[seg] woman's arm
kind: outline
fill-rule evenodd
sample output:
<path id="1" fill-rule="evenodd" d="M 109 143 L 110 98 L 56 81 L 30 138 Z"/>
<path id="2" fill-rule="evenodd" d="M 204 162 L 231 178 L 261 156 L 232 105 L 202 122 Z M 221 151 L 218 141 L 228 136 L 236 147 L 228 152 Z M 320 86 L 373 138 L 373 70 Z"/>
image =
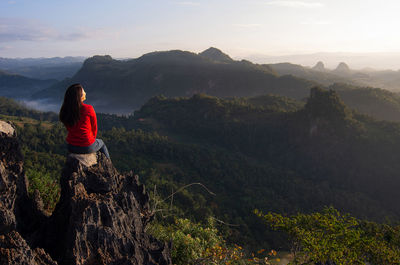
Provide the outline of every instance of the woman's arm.
<path id="1" fill-rule="evenodd" d="M 93 107 L 91 107 L 90 119 L 92 131 L 94 138 L 98 137 L 97 136 L 97 130 L 98 132 L 97 123 L 97 119 L 96 114 Z"/>

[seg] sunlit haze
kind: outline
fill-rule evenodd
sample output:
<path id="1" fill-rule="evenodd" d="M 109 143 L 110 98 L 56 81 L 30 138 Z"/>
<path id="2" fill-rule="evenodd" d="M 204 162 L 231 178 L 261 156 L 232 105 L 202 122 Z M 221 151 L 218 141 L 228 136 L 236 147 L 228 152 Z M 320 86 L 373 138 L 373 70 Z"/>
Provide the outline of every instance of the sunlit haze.
<path id="1" fill-rule="evenodd" d="M 371 0 L 212 0 L 175 1 L 161 0 L 136 1 L 132 0 L 72 0 L 68 1 L 30 0 L 1 0 L 0 5 L 0 57 L 43 57 L 66 56 L 91 56 L 97 54 L 108 54 L 115 58 L 133 58 L 150 51 L 177 49 L 199 52 L 211 46 L 219 48 L 234 58 L 262 58 L 262 56 L 276 56 L 325 52 L 344 52 L 359 53 L 382 52 L 400 52 L 400 35 L 396 33 L 400 25 L 398 13 L 400 2 L 392 0 L 383 1 Z"/>

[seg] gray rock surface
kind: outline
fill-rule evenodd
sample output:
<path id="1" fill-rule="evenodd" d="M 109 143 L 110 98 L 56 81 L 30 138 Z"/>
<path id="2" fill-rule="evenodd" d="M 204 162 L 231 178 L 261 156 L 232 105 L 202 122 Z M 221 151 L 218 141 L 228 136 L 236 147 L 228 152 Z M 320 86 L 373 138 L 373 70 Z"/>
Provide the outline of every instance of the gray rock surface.
<path id="1" fill-rule="evenodd" d="M 103 154 L 98 153 L 98 164 L 89 168 L 84 166 L 76 159 L 69 157 L 63 172 L 61 180 L 61 198 L 47 226 L 45 249 L 49 250 L 52 257 L 59 261 L 59 264 L 141 264 L 171 264 L 169 253 L 169 248 L 166 244 L 156 240 L 144 232 L 145 227 L 152 217 L 149 211 L 149 198 L 143 185 L 139 184 L 137 176 L 132 174 L 124 175 L 119 174 L 108 159 Z"/>
<path id="2" fill-rule="evenodd" d="M 46 217 L 39 209 L 35 207 L 38 203 L 30 200 L 27 194 L 27 180 L 24 174 L 23 167 L 23 157 L 13 127 L 7 123 L 1 122 L 3 128 L 9 128 L 0 132 L 0 264 L 52 265 L 57 264 L 43 249 L 31 246 L 26 240 L 27 238 L 31 239 L 35 233 L 35 230 L 41 226 L 44 222 Z"/>
<path id="3" fill-rule="evenodd" d="M 37 248 L 32 250 L 25 240 L 19 233 L 15 231 L 11 231 L 10 233 L 0 235 L 0 264 L 5 265 L 17 264 L 20 265 L 58 265 L 42 248 Z"/>

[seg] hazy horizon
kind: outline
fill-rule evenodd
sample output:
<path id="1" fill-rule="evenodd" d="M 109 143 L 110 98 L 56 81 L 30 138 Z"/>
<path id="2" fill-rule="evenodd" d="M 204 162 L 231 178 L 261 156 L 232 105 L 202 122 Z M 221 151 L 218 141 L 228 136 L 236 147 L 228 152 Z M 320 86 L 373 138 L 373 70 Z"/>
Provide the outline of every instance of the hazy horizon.
<path id="1" fill-rule="evenodd" d="M 322 61 L 327 69 L 335 69 L 339 63 L 344 62 L 349 65 L 350 68 L 354 70 L 363 70 L 366 68 L 370 68 L 376 70 L 394 70 L 396 71 L 400 69 L 400 52 L 364 53 L 327 52 L 321 52 L 317 53 L 293 54 L 281 54 L 277 55 L 267 54 L 249 54 L 241 57 L 237 55 L 226 53 L 235 60 L 248 60 L 254 63 L 261 64 L 289 63 L 301 65 L 307 67 L 312 67 L 320 61 Z M 129 57 L 121 58 L 115 57 L 111 54 L 95 54 L 88 56 L 70 56 L 38 57 L 0 57 L 0 58 L 21 60 L 28 59 L 46 59 L 72 57 L 85 59 L 97 55 L 109 55 L 114 59 L 119 60 L 134 59 L 144 55 L 142 54 L 137 57 Z M 189 51 L 187 52 L 199 53 L 204 50 L 198 51 Z"/>
<path id="2" fill-rule="evenodd" d="M 145 53 L 160 50 L 170 50 L 175 49 L 199 52 L 211 46 L 216 47 L 235 58 L 246 58 L 258 54 L 265 56 L 274 56 L 336 52 L 353 53 L 400 52 L 400 36 L 393 34 L 400 25 L 397 15 L 400 6 L 400 2 L 390 0 L 383 3 L 376 0 L 359 1 L 331 0 L 228 0 L 213 1 L 209 0 L 173 1 L 158 0 L 138 1 L 118 0 L 114 1 L 100 0 L 95 2 L 73 0 L 66 2 L 52 1 L 6 0 L 0 2 L 0 57 L 12 58 L 82 56 L 87 57 L 97 54 L 108 54 L 115 58 L 135 58 Z"/>

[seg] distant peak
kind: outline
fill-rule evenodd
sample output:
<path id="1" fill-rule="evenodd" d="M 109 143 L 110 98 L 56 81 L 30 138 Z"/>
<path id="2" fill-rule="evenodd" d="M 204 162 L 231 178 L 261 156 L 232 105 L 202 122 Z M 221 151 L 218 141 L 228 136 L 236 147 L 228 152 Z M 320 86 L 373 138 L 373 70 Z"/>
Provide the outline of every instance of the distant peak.
<path id="1" fill-rule="evenodd" d="M 323 62 L 321 61 L 320 61 L 311 69 L 318 71 L 324 71 L 326 70 Z"/>
<path id="2" fill-rule="evenodd" d="M 350 71 L 350 70 L 349 66 L 345 63 L 344 62 L 340 62 L 334 71 L 336 72 L 345 73 L 349 73 Z"/>
<path id="3" fill-rule="evenodd" d="M 232 62 L 233 60 L 230 56 L 224 53 L 220 50 L 216 48 L 212 47 L 209 48 L 199 54 L 200 55 L 207 58 L 215 61 L 224 62 Z"/>
<path id="4" fill-rule="evenodd" d="M 96 55 L 94 56 L 89 58 L 84 61 L 84 63 L 85 65 L 90 64 L 101 64 L 108 63 L 114 60 L 112 58 L 110 55 L 103 55 L 105 56 L 100 55 Z"/>

